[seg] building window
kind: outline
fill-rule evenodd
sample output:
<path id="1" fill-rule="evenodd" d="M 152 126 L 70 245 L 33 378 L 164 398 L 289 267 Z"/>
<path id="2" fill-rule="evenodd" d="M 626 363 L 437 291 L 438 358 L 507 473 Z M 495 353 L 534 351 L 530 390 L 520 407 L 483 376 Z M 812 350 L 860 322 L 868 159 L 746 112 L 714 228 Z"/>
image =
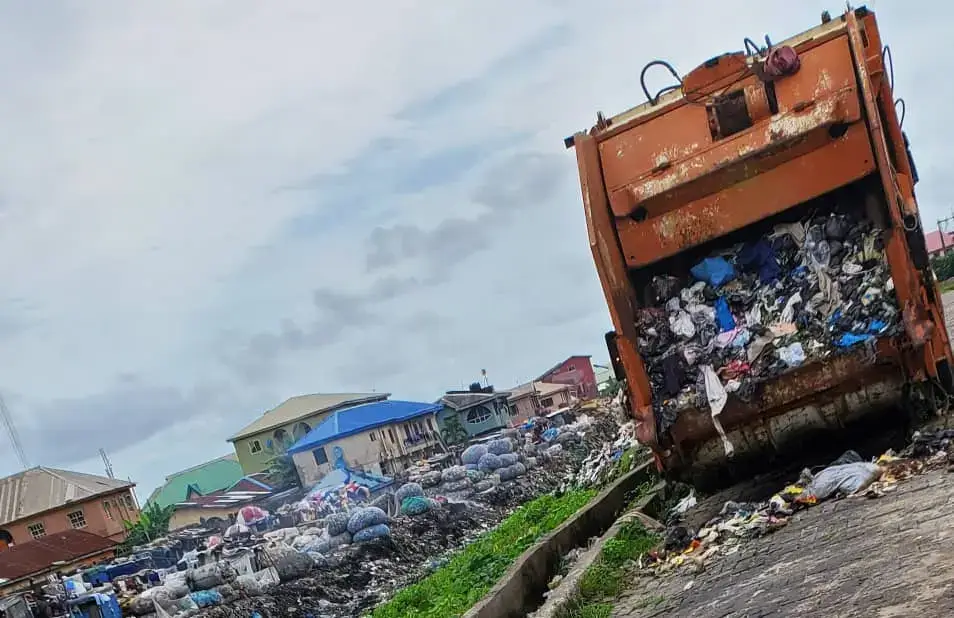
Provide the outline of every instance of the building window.
<path id="1" fill-rule="evenodd" d="M 375 432 L 371 431 L 373 432 L 369 432 L 369 437 L 372 442 L 376 441 Z"/>
<path id="2" fill-rule="evenodd" d="M 410 439 L 411 435 L 409 427 L 407 423 L 405 423 L 404 425 L 403 423 L 404 434 L 405 432 L 406 439 Z"/>
<path id="3" fill-rule="evenodd" d="M 127 509 L 134 510 L 135 508 L 131 494 L 124 494 L 123 497 L 123 501 Z"/>
<path id="4" fill-rule="evenodd" d="M 30 534 L 32 538 L 37 539 L 46 536 L 45 525 L 41 522 L 37 522 L 27 526 L 27 529 Z"/>
<path id="5" fill-rule="evenodd" d="M 85 528 L 87 525 L 84 514 L 82 510 L 79 510 L 68 513 L 68 517 L 71 527 L 75 529 Z"/>
<path id="6" fill-rule="evenodd" d="M 250 453 L 254 455 L 259 453 L 263 451 L 261 443 L 259 440 L 251 440 L 249 443 L 249 447 Z"/>
<path id="7" fill-rule="evenodd" d="M 389 428 L 388 431 L 389 437 L 390 435 L 390 440 L 392 443 L 396 443 L 396 438 L 392 428 Z"/>
<path id="8" fill-rule="evenodd" d="M 517 416 L 518 412 L 518 408 L 515 404 L 509 406 L 509 412 L 511 416 Z"/>
<path id="9" fill-rule="evenodd" d="M 553 401 L 552 397 L 548 397 L 541 400 L 541 406 L 547 408 L 552 406 L 553 405 Z"/>
<path id="10" fill-rule="evenodd" d="M 323 465 L 328 463 L 328 458 L 326 453 L 324 447 L 319 447 L 313 451 L 313 453 L 315 460 L 318 465 Z"/>
<path id="11" fill-rule="evenodd" d="M 432 420 L 429 416 L 426 420 L 427 426 L 430 431 L 432 431 L 434 430 L 432 422 Z"/>
<path id="12" fill-rule="evenodd" d="M 103 501 L 103 505 L 105 516 L 108 520 L 112 520 L 113 518 L 111 510 L 111 505 L 109 501 Z"/>
<path id="13" fill-rule="evenodd" d="M 467 414 L 466 421 L 471 424 L 479 424 L 491 419 L 491 413 L 489 409 L 483 406 L 479 406 L 470 410 Z"/>

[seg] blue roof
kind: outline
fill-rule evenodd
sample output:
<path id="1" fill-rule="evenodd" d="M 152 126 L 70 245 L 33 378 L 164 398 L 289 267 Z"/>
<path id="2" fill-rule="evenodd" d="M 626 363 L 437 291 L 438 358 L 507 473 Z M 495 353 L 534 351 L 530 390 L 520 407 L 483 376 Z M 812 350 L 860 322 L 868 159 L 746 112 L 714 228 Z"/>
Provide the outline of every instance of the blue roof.
<path id="1" fill-rule="evenodd" d="M 389 400 L 385 400 L 334 411 L 331 415 L 311 431 L 300 439 L 288 449 L 288 453 L 292 454 L 317 448 L 331 441 L 389 424 L 404 421 L 421 416 L 438 412 L 443 408 L 442 404 Z"/>

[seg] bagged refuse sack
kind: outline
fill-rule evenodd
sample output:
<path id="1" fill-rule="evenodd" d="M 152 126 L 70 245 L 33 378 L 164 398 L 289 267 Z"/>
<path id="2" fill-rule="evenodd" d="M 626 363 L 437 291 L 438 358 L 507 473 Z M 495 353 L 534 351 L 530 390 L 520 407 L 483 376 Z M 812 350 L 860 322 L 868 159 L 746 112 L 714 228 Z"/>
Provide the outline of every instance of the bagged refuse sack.
<path id="1" fill-rule="evenodd" d="M 347 529 L 353 535 L 359 531 L 372 526 L 387 523 L 388 519 L 387 515 L 382 509 L 375 507 L 368 507 L 355 510 L 349 519 Z"/>
<path id="2" fill-rule="evenodd" d="M 430 505 L 428 500 L 422 496 L 413 496 L 411 497 L 405 498 L 401 505 L 401 513 L 405 515 L 415 516 L 426 512 L 430 510 Z"/>
<path id="3" fill-rule="evenodd" d="M 492 441 L 488 443 L 487 448 L 488 452 L 496 455 L 500 455 L 513 452 L 513 445 L 510 439 L 506 438 L 500 438 Z"/>
<path id="4" fill-rule="evenodd" d="M 478 470 L 489 473 L 494 471 L 502 466 L 500 459 L 496 454 L 490 453 L 488 452 L 479 459 L 478 466 Z"/>
<path id="5" fill-rule="evenodd" d="M 806 489 L 806 493 L 813 496 L 819 501 L 824 500 L 837 494 L 849 495 L 866 488 L 880 477 L 883 470 L 875 464 L 863 462 L 852 463 L 830 466 L 814 476 Z"/>
<path id="6" fill-rule="evenodd" d="M 353 538 L 355 543 L 362 543 L 381 538 L 390 538 L 391 534 L 389 527 L 385 524 L 377 524 L 360 530 Z"/>
<path id="7" fill-rule="evenodd" d="M 421 481 L 421 485 L 424 487 L 429 488 L 437 486 L 441 481 L 441 471 L 433 471 L 427 473 L 422 476 Z"/>
<path id="8" fill-rule="evenodd" d="M 143 616 L 155 612 L 160 603 L 168 605 L 175 599 L 169 595 L 168 590 L 162 586 L 158 586 L 144 591 L 132 599 L 128 606 L 131 614 L 138 616 Z"/>
<path id="9" fill-rule="evenodd" d="M 194 603 L 200 608 L 204 608 L 223 604 L 223 598 L 221 594 L 215 590 L 202 590 L 200 591 L 194 592 L 190 595 Z"/>
<path id="10" fill-rule="evenodd" d="M 453 466 L 443 470 L 441 474 L 441 479 L 444 483 L 460 481 L 461 480 L 466 479 L 467 471 L 464 466 Z"/>
<path id="11" fill-rule="evenodd" d="M 177 578 L 167 577 L 165 581 L 161 587 L 166 589 L 171 597 L 172 598 L 180 598 L 189 594 L 190 590 L 185 578 L 185 573 L 182 573 L 182 576 Z"/>
<path id="12" fill-rule="evenodd" d="M 461 461 L 465 464 L 477 464 L 483 455 L 487 453 L 488 449 L 486 445 L 479 444 L 477 445 L 473 445 L 464 450 L 461 456 Z"/>
<path id="13" fill-rule="evenodd" d="M 222 598 L 224 603 L 228 603 L 236 599 L 238 596 L 237 592 L 233 585 L 228 584 L 224 584 L 211 590 L 220 594 Z"/>
<path id="14" fill-rule="evenodd" d="M 445 483 L 440 487 L 444 493 L 450 493 L 468 490 L 472 487 L 472 483 L 469 479 L 465 478 L 458 481 Z"/>
<path id="15" fill-rule="evenodd" d="M 422 486 L 416 483 L 406 483 L 397 490 L 394 495 L 397 504 L 402 504 L 405 499 L 414 496 L 423 496 L 424 494 Z"/>
<path id="16" fill-rule="evenodd" d="M 207 590 L 234 581 L 238 574 L 235 568 L 228 562 L 224 561 L 220 561 L 189 570 L 186 574 L 186 581 L 190 589 L 194 591 Z"/>
<path id="17" fill-rule="evenodd" d="M 481 493 L 496 486 L 499 482 L 499 478 L 495 474 L 492 478 L 498 479 L 498 482 L 496 483 L 490 480 L 483 480 L 475 484 L 474 487 L 475 492 Z"/>
<path id="18" fill-rule="evenodd" d="M 518 455 L 511 453 L 505 453 L 498 457 L 500 463 L 500 467 L 504 467 L 513 465 L 518 463 L 519 459 Z"/>
<path id="19" fill-rule="evenodd" d="M 299 550 L 306 553 L 315 552 L 323 554 L 327 554 L 340 547 L 346 546 L 352 543 L 352 535 L 347 531 L 339 535 L 324 537 L 317 539 L 316 542 Z"/>
<path id="20" fill-rule="evenodd" d="M 327 529 L 329 536 L 336 536 L 348 531 L 348 522 L 351 514 L 344 512 L 336 512 L 326 518 Z"/>
<path id="21" fill-rule="evenodd" d="M 239 576 L 233 584 L 234 588 L 250 596 L 261 596 L 279 584 L 280 580 L 277 571 L 273 566 L 250 574 Z"/>
<path id="22" fill-rule="evenodd" d="M 287 582 L 305 576 L 311 569 L 313 565 L 312 559 L 307 555 L 299 552 L 285 545 L 279 545 L 264 548 L 264 553 L 267 559 L 267 563 L 273 565 L 281 582 Z"/>

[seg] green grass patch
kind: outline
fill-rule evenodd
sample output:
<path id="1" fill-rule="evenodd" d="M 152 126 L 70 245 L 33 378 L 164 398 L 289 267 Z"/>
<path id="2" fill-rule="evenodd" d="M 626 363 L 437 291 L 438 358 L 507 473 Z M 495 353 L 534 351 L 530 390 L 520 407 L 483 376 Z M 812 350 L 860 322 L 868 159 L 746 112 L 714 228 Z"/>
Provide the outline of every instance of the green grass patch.
<path id="1" fill-rule="evenodd" d="M 613 600 L 621 593 L 627 565 L 656 546 L 660 537 L 648 531 L 639 521 L 633 520 L 622 525 L 616 536 L 605 543 L 598 558 L 586 571 L 581 578 L 579 592 L 575 599 L 571 600 L 563 613 L 563 618 L 590 618 L 594 616 L 610 616 L 613 608 Z M 662 601 L 652 600 L 656 604 Z"/>
<path id="2" fill-rule="evenodd" d="M 951 291 L 954 291 L 954 279 L 947 279 L 938 283 L 941 292 L 944 293 Z"/>
<path id="3" fill-rule="evenodd" d="M 553 530 L 586 504 L 597 493 L 592 490 L 578 490 L 565 493 L 561 496 L 545 495 L 522 506 L 497 526 L 460 551 L 444 566 L 418 583 L 401 590 L 387 603 L 376 608 L 372 614 L 373 618 L 448 618 L 461 615 L 483 597 L 505 572 L 519 555 L 545 534 Z"/>

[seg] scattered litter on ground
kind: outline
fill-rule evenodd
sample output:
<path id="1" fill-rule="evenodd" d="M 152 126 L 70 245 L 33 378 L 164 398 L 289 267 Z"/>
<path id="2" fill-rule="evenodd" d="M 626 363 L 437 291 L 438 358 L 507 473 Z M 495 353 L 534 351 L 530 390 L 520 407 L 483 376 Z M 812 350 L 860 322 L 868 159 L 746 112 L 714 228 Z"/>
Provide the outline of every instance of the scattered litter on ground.
<path id="1" fill-rule="evenodd" d="M 695 495 L 690 495 L 670 511 L 664 541 L 660 549 L 642 558 L 641 568 L 657 575 L 681 568 L 703 569 L 711 558 L 720 554 L 733 554 L 744 540 L 762 536 L 784 527 L 797 512 L 829 500 L 862 498 L 879 498 L 892 491 L 904 480 L 926 471 L 945 467 L 954 472 L 954 430 L 944 430 L 916 432 L 909 446 L 898 454 L 890 450 L 872 461 L 865 461 L 854 451 L 849 451 L 818 471 L 803 470 L 796 481 L 777 492 L 769 500 L 760 502 L 726 502 L 719 514 L 693 532 L 685 523 L 683 517 L 695 504 Z"/>

